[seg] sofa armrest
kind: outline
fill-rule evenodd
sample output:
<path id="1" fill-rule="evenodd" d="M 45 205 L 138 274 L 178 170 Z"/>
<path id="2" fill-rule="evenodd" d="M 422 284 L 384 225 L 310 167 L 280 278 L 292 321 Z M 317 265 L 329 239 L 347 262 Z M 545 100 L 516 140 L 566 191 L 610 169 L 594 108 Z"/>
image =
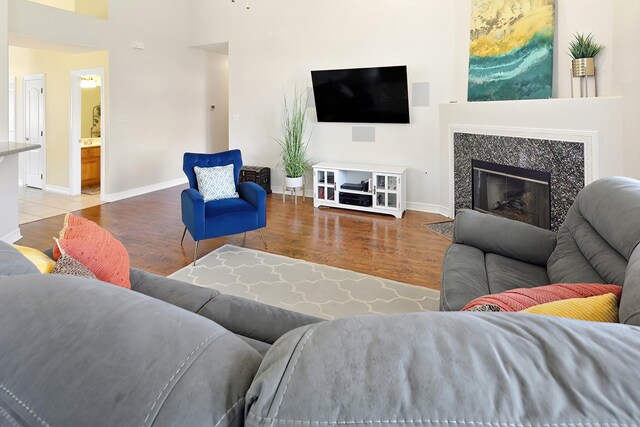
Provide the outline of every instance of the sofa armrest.
<path id="1" fill-rule="evenodd" d="M 181 202 L 182 220 L 184 224 L 191 233 L 194 240 L 198 241 L 204 239 L 205 225 L 205 203 L 201 194 L 194 189 L 190 188 L 182 191 L 181 196 Z"/>
<path id="2" fill-rule="evenodd" d="M 224 294 L 220 294 L 213 298 L 200 309 L 197 313 L 212 320 L 233 333 L 270 344 L 272 344 L 283 335 L 289 331 L 305 325 L 316 323 L 322 321 L 321 319 L 243 298 Z"/>
<path id="3" fill-rule="evenodd" d="M 627 266 L 620 305 L 620 309 L 619 316 L 620 322 L 631 325 L 640 326 L 640 244 L 632 253 Z"/>
<path id="4" fill-rule="evenodd" d="M 259 227 L 263 227 L 266 226 L 266 191 L 256 183 L 252 182 L 244 182 L 238 185 L 238 190 L 239 196 L 257 209 L 259 214 Z"/>
<path id="5" fill-rule="evenodd" d="M 528 224 L 475 211 L 464 209 L 457 212 L 454 229 L 454 242 L 475 247 L 485 252 L 493 253 L 540 266 L 546 266 L 548 260 L 556 245 L 556 233 Z"/>

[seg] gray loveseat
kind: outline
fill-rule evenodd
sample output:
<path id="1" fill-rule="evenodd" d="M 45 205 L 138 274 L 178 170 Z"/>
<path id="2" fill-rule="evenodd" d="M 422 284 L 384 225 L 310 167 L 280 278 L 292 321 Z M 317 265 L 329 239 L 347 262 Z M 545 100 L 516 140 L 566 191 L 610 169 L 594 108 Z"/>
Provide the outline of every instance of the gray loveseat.
<path id="1" fill-rule="evenodd" d="M 640 275 L 637 270 L 640 260 L 640 182 L 629 178 L 609 177 L 597 181 L 584 188 L 578 195 L 557 234 L 516 221 L 468 210 L 460 210 L 456 215 L 453 243 L 447 251 L 443 264 L 441 290 L 441 311 L 460 311 L 467 303 L 480 296 L 497 293 L 517 288 L 533 287 L 555 283 L 596 283 L 625 285 L 625 292 L 637 285 Z M 623 300 L 621 316 L 623 321 L 637 315 L 635 306 L 630 308 Z"/>
<path id="2" fill-rule="evenodd" d="M 119 426 L 392 427 L 396 426 L 489 427 L 636 427 L 640 418 L 640 315 L 640 256 L 635 251 L 628 265 L 623 294 L 622 319 L 628 324 L 600 324 L 517 313 L 424 313 L 381 316 L 375 315 L 320 322 L 313 318 L 218 294 L 213 291 L 132 270 L 133 292 L 94 280 L 35 274 L 34 266 L 12 248 L 0 244 L 0 303 L 0 426 Z"/>

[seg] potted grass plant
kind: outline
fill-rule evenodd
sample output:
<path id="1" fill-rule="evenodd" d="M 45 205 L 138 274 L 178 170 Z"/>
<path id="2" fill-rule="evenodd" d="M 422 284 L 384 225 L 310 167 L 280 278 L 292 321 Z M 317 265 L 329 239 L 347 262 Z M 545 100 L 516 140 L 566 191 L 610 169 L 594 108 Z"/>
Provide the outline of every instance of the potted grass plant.
<path id="1" fill-rule="evenodd" d="M 303 178 L 310 167 L 310 162 L 307 156 L 307 151 L 309 143 L 310 137 L 305 141 L 305 135 L 307 118 L 306 114 L 307 110 L 307 97 L 301 94 L 295 89 L 292 100 L 288 102 L 285 94 L 283 109 L 282 128 L 284 135 L 284 139 L 276 139 L 281 148 L 281 153 L 280 164 L 283 168 L 285 173 L 285 188 L 300 188 L 303 184 Z"/>
<path id="2" fill-rule="evenodd" d="M 604 46 L 594 42 L 592 33 L 586 36 L 584 34 L 576 33 L 573 40 L 569 46 L 569 54 L 572 58 L 572 72 L 574 77 L 580 77 L 595 76 L 595 58 L 604 48 Z"/>

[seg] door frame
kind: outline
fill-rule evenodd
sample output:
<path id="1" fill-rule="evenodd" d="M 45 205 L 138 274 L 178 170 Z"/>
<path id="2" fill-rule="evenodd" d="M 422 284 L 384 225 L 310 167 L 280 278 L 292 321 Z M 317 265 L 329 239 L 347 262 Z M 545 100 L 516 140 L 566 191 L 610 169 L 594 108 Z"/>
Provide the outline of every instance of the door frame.
<path id="1" fill-rule="evenodd" d="M 17 115 L 17 81 L 16 76 L 12 75 L 13 76 L 9 76 L 9 92 L 8 96 L 9 102 L 9 121 L 8 126 L 9 138 L 10 142 L 17 142 L 16 139 L 17 131 L 16 133 Z M 12 138 L 11 133 L 14 133 Z"/>
<path id="2" fill-rule="evenodd" d="M 47 137 L 46 122 L 46 74 L 32 74 L 22 76 L 23 110 L 23 139 L 26 138 L 27 114 L 27 103 L 26 82 L 33 80 L 41 80 L 43 89 L 42 118 L 43 127 L 42 130 L 43 134 L 40 152 L 42 171 L 42 190 L 45 190 L 47 179 L 47 166 L 46 157 L 47 146 L 46 141 Z M 27 166 L 28 159 L 25 158 L 30 154 L 27 152 L 25 155 L 24 182 L 24 186 L 27 186 Z"/>
<path id="3" fill-rule="evenodd" d="M 82 109 L 80 81 L 82 76 L 93 75 L 99 76 L 101 80 L 100 92 L 101 96 L 101 139 L 100 153 L 101 157 L 100 162 L 101 169 L 100 174 L 100 202 L 105 201 L 106 185 L 106 152 L 105 145 L 107 128 L 106 124 L 108 123 L 106 119 L 107 112 L 105 96 L 105 72 L 103 67 L 87 69 L 76 70 L 70 71 L 70 117 L 69 140 L 69 195 L 79 195 L 81 192 L 81 149 L 80 145 L 81 131 L 81 111 Z"/>

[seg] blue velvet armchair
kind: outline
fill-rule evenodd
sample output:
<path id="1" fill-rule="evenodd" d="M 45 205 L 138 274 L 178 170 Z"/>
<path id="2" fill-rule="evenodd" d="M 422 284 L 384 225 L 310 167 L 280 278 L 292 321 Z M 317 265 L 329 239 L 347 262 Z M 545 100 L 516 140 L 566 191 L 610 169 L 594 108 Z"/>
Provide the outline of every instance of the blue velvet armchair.
<path id="1" fill-rule="evenodd" d="M 181 242 L 182 246 L 187 229 L 196 242 L 194 254 L 194 265 L 196 264 L 199 241 L 206 239 L 236 234 L 258 229 L 261 235 L 266 248 L 266 241 L 261 228 L 266 227 L 266 191 L 256 183 L 250 182 L 239 183 L 240 170 L 242 166 L 242 159 L 240 150 L 231 150 L 224 152 L 212 154 L 185 153 L 183 160 L 183 170 L 188 178 L 190 188 L 184 190 L 181 195 L 182 220 L 185 226 Z M 234 164 L 234 177 L 239 198 L 235 198 L 211 201 L 205 203 L 203 197 L 199 192 L 194 167 L 206 167 L 223 166 Z"/>

